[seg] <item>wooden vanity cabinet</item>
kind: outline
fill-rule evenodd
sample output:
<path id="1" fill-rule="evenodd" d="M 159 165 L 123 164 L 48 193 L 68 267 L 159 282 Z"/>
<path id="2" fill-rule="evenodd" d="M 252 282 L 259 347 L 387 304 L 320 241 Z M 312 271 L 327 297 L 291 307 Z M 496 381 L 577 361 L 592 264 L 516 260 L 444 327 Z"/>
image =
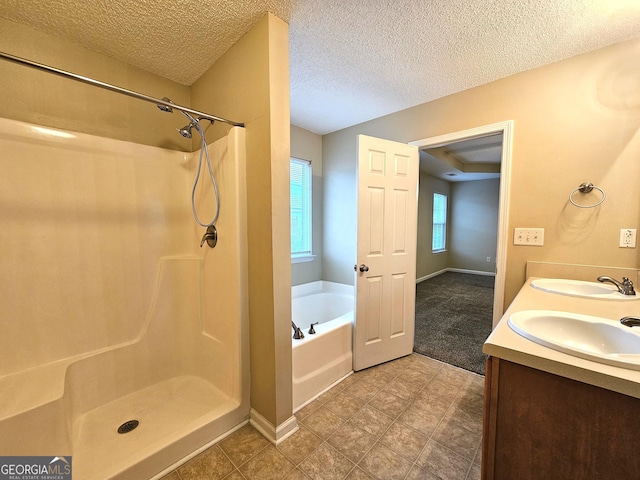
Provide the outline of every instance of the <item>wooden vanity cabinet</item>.
<path id="1" fill-rule="evenodd" d="M 562 377 L 494 357 L 488 357 L 485 384 L 484 430 L 482 450 L 482 480 L 623 480 L 640 479 L 640 399 Z"/>

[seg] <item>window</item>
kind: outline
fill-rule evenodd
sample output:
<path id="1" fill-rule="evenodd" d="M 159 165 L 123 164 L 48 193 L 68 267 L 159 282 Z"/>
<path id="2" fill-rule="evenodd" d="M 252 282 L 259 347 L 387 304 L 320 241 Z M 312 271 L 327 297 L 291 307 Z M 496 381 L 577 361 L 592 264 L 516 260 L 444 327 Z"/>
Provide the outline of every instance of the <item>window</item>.
<path id="1" fill-rule="evenodd" d="M 312 170 L 311 163 L 307 161 L 291 158 L 290 163 L 290 206 L 291 228 L 291 256 L 293 260 L 312 260 L 312 247 L 311 243 L 312 217 L 311 201 L 312 195 Z"/>
<path id="2" fill-rule="evenodd" d="M 446 233 L 447 211 L 447 196 L 444 194 L 434 193 L 433 202 L 433 227 L 432 250 L 434 253 L 446 251 Z"/>

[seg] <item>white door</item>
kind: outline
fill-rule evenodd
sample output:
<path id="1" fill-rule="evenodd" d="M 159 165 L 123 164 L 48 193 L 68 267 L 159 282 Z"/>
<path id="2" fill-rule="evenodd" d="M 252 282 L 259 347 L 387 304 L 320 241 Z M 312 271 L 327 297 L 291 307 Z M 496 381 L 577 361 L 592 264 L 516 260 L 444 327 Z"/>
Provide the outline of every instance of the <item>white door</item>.
<path id="1" fill-rule="evenodd" d="M 418 147 L 361 135 L 358 138 L 358 191 L 357 226 L 356 305 L 356 318 L 353 362 L 354 370 L 359 370 L 412 353 L 414 339 L 418 182 L 419 162 Z"/>

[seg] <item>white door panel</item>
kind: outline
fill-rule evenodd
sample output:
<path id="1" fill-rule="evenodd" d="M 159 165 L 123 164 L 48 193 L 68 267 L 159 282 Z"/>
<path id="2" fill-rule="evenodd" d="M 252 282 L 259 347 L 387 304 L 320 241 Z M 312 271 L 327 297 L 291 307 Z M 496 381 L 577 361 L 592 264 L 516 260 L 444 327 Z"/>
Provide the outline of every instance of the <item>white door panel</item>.
<path id="1" fill-rule="evenodd" d="M 400 357 L 411 353 L 413 346 L 415 295 L 415 273 L 417 226 L 418 165 L 418 149 L 413 146 L 360 135 L 359 139 L 357 256 L 358 264 L 368 267 L 367 271 L 356 270 L 356 322 L 354 340 L 354 369 L 358 370 Z"/>

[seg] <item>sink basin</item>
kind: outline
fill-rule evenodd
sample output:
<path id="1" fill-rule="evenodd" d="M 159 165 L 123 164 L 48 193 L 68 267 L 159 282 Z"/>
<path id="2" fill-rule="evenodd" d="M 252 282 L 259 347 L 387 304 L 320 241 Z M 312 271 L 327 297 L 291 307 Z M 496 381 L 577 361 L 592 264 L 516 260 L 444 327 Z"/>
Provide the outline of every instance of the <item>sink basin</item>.
<path id="1" fill-rule="evenodd" d="M 629 327 L 621 325 L 618 321 L 592 316 L 565 312 L 542 310 L 531 310 L 513 313 L 508 320 L 509 327 L 522 336 L 534 342 L 552 349 L 578 357 L 610 365 L 636 370 L 640 370 L 640 327 Z"/>
<path id="2" fill-rule="evenodd" d="M 637 300 L 639 295 L 624 295 L 620 293 L 614 285 L 601 283 L 566 279 L 540 278 L 532 281 L 531 286 L 539 290 L 558 294 L 598 299 L 617 300 Z"/>

